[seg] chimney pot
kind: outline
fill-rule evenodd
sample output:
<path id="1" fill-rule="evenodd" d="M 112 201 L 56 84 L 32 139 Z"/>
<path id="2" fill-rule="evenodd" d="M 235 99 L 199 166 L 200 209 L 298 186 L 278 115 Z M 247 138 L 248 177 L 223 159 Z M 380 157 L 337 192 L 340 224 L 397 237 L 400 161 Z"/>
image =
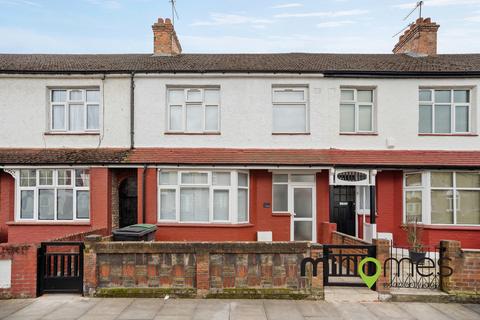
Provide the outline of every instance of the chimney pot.
<path id="1" fill-rule="evenodd" d="M 157 22 L 151 26 L 152 27 L 154 38 L 154 55 L 176 55 L 181 53 L 182 49 L 173 26 L 170 19 L 168 18 L 164 20 L 163 18 L 158 18 Z"/>
<path id="2" fill-rule="evenodd" d="M 392 52 L 396 54 L 407 53 L 412 53 L 418 55 L 437 55 L 437 31 L 440 26 L 434 22 L 431 21 L 431 18 L 418 18 L 399 38 L 399 39 Z"/>

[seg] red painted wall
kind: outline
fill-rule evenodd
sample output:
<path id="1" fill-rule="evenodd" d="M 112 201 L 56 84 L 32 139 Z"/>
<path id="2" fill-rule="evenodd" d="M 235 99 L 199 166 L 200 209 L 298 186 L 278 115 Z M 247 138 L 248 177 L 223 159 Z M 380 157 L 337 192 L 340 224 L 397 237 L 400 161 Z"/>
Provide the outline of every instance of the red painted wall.
<path id="1" fill-rule="evenodd" d="M 14 204 L 14 178 L 9 174 L 0 170 L 0 243 L 8 241 L 8 229 L 7 222 L 13 220 Z"/>
<path id="2" fill-rule="evenodd" d="M 107 168 L 92 168 L 90 172 L 90 212 L 91 218 L 89 223 L 76 223 L 72 222 L 56 223 L 32 223 L 14 222 L 14 208 L 13 204 L 14 200 L 14 186 L 13 182 L 7 183 L 8 188 L 1 188 L 0 199 L 6 197 L 12 201 L 7 201 L 6 210 L 9 217 L 8 228 L 8 243 L 36 243 L 76 233 L 94 229 L 107 228 L 110 232 L 111 224 L 111 174 Z M 4 205 L 2 201 L 2 211 Z M 2 215 L 6 214 L 2 212 Z"/>
<path id="3" fill-rule="evenodd" d="M 265 170 L 250 170 L 250 192 L 249 213 L 250 221 L 248 224 L 234 225 L 220 225 L 180 224 L 176 223 L 162 224 L 158 224 L 158 229 L 156 235 L 156 240 L 171 241 L 256 241 L 256 231 L 272 231 L 274 241 L 286 241 L 290 240 L 290 215 L 273 215 L 271 207 L 272 197 L 272 174 Z M 157 219 L 157 190 L 156 169 L 147 169 L 146 184 L 146 201 L 147 223 L 156 223 Z M 270 203 L 270 208 L 264 208 L 263 203 Z M 139 195 L 139 212 L 141 212 L 141 198 Z M 141 178 L 141 168 L 138 173 Z M 140 189 L 141 181 L 139 181 L 139 191 Z"/>
<path id="4" fill-rule="evenodd" d="M 391 171 L 382 171 L 377 174 L 377 232 L 388 232 L 393 233 L 394 243 L 399 246 L 408 247 L 406 232 L 402 229 L 403 215 L 403 172 L 399 170 Z M 426 226 L 422 234 L 422 240 L 424 245 L 428 247 L 433 247 L 439 245 L 440 240 L 457 240 L 461 242 L 462 248 L 480 248 L 480 227 L 458 227 L 454 226 L 450 227 Z"/>

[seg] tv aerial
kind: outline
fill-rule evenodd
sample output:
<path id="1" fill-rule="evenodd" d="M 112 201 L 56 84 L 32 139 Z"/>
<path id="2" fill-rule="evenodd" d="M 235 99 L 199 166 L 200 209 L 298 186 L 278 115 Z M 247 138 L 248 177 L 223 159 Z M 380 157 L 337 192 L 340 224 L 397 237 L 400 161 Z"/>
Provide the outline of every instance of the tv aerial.
<path id="1" fill-rule="evenodd" d="M 417 5 L 408 13 L 408 15 L 403 18 L 403 21 L 407 20 L 418 8 L 419 14 L 419 18 L 422 18 L 422 7 L 424 3 L 423 1 L 419 1 L 415 4 Z M 395 37 L 410 27 L 413 23 L 410 23 L 398 32 L 391 37 L 393 38 Z"/>

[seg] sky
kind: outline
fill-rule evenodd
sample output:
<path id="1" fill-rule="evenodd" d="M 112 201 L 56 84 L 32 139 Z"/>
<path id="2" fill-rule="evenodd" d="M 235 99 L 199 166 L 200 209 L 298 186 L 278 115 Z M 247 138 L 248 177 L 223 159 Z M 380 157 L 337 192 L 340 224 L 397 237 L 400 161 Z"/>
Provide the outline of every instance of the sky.
<path id="1" fill-rule="evenodd" d="M 177 0 L 176 7 L 178 14 L 175 25 L 184 53 L 316 52 L 361 53 L 390 53 L 398 38 L 393 36 L 418 17 L 417 11 L 404 21 L 404 18 L 415 5 L 416 0 Z M 0 52 L 7 53 L 150 53 L 153 45 L 151 26 L 158 17 L 171 17 L 171 8 L 169 0 L 0 0 Z M 423 17 L 430 17 L 441 26 L 438 35 L 438 53 L 480 53 L 480 0 L 424 0 Z"/>

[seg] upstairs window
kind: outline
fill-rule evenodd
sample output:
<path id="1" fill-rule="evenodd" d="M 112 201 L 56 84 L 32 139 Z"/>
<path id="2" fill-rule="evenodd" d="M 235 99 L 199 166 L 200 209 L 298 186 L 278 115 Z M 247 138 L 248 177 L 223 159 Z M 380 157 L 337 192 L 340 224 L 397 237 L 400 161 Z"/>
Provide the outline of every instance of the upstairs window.
<path id="1" fill-rule="evenodd" d="M 88 169 L 22 169 L 18 171 L 17 182 L 17 220 L 56 221 L 88 220 L 90 217 L 90 196 L 89 187 L 90 175 Z"/>
<path id="2" fill-rule="evenodd" d="M 50 130 L 53 132 L 69 132 L 73 133 L 82 132 L 98 132 L 100 128 L 100 91 L 97 89 L 52 89 L 50 92 Z"/>
<path id="3" fill-rule="evenodd" d="M 217 88 L 169 88 L 167 100 L 168 108 L 168 132 L 199 133 L 216 133 L 220 132 L 220 90 Z"/>
<path id="4" fill-rule="evenodd" d="M 308 113 L 307 104 L 308 100 L 307 93 L 307 88 L 273 88 L 273 133 L 284 133 L 288 134 L 295 133 L 307 133 L 309 129 L 308 126 Z"/>
<path id="5" fill-rule="evenodd" d="M 346 89 L 341 89 L 340 114 L 340 133 L 370 133 L 374 131 L 374 90 Z"/>
<path id="6" fill-rule="evenodd" d="M 428 134 L 454 134 L 471 133 L 471 124 L 470 120 L 471 116 L 470 90 L 460 89 L 456 90 L 444 89 L 419 89 L 419 133 Z"/>

